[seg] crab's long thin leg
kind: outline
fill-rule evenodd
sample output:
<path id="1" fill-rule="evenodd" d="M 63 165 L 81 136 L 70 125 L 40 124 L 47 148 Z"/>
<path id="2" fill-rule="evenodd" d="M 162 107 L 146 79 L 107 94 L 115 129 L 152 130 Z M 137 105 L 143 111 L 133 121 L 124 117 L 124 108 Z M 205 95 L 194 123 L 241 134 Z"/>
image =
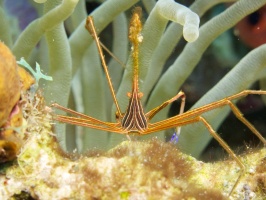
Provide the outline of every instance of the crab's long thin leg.
<path id="1" fill-rule="evenodd" d="M 63 123 L 66 123 L 74 125 L 81 126 L 89 128 L 111 132 L 113 132 L 121 134 L 126 134 L 127 132 L 122 129 L 121 128 L 118 123 L 105 122 L 97 120 L 97 123 L 94 122 L 87 119 L 72 117 L 70 116 L 56 115 L 54 119 Z"/>
<path id="2" fill-rule="evenodd" d="M 171 139 L 175 144 L 178 140 L 181 132 L 181 126 L 177 126 L 175 129 L 175 131 Z M 186 99 L 185 93 L 182 97 L 181 95 L 181 101 L 179 115 L 183 114 L 184 113 L 185 103 L 185 97 Z"/>
<path id="3" fill-rule="evenodd" d="M 182 125 L 184 122 L 199 116 L 204 113 L 220 107 L 228 105 L 230 106 L 228 102 L 230 102 L 235 99 L 237 99 L 241 97 L 244 97 L 250 94 L 262 95 L 266 95 L 266 91 L 249 90 L 245 90 L 241 92 L 212 103 L 187 111 L 184 113 L 158 122 L 152 123 L 149 124 L 149 130 L 146 131 L 146 134 L 153 132 L 164 130 L 178 126 Z M 246 120 L 240 119 L 243 123 L 249 127 L 252 132 L 255 128 L 248 122 L 248 124 Z M 256 129 L 256 134 L 254 131 L 254 134 L 258 136 L 261 141 L 265 144 L 266 144 L 265 140 L 257 130 Z M 236 116 L 241 118 L 240 116 L 242 115 L 239 110 L 239 114 Z M 184 125 L 188 124 L 189 123 L 185 123 Z M 234 108 L 233 113 L 235 110 Z"/>
<path id="4" fill-rule="evenodd" d="M 242 162 L 227 144 L 213 129 L 206 119 L 198 115 L 196 113 L 194 117 L 186 118 L 184 118 L 174 124 L 163 126 L 159 125 L 159 127 L 157 126 L 148 129 L 145 134 L 149 134 L 153 132 L 157 132 L 158 131 L 167 129 L 172 127 L 182 126 L 194 123 L 201 122 L 203 123 L 208 130 L 209 132 L 214 138 L 228 153 L 237 163 L 240 167 L 240 172 L 239 176 L 233 186 L 229 194 L 229 197 L 235 188 L 238 184 L 241 178 L 245 172 L 245 167 L 243 163 Z M 225 104 L 227 104 L 227 101 L 224 101 Z"/>
<path id="5" fill-rule="evenodd" d="M 62 106 L 56 103 L 54 103 L 49 106 L 56 108 L 72 115 L 86 119 L 89 121 L 92 121 L 96 123 L 99 122 L 99 123 L 102 121 L 97 119 L 84 114 L 73 110 Z"/>
<path id="6" fill-rule="evenodd" d="M 185 105 L 185 101 L 186 97 L 184 94 L 181 98 L 181 101 L 179 115 L 180 115 L 184 113 Z M 176 130 L 175 129 L 176 136 L 174 137 L 178 138 L 180 134 L 181 130 L 181 126 L 179 126 L 175 128 Z"/>
<path id="7" fill-rule="evenodd" d="M 240 111 L 231 101 L 238 98 L 243 97 L 249 94 L 266 94 L 266 91 L 246 90 L 235 95 L 225 98 L 221 100 L 201 107 L 187 112 L 176 116 L 166 120 L 161 121 L 157 123 L 151 124 L 145 134 L 150 134 L 150 133 L 166 129 L 198 122 L 202 122 L 206 127 L 210 133 L 229 154 L 237 163 L 240 166 L 241 170 L 239 175 L 229 194 L 229 197 L 233 191 L 238 184 L 241 178 L 245 172 L 245 167 L 241 160 L 237 156 L 221 137 L 216 133 L 206 119 L 200 116 L 203 113 L 217 108 L 223 106 L 228 105 L 231 109 L 237 118 L 243 123 L 262 141 L 264 145 L 266 145 L 266 141 L 263 137 L 252 124 L 245 119 Z"/>
<path id="8" fill-rule="evenodd" d="M 184 113 L 185 103 L 185 101 L 186 97 L 184 92 L 182 91 L 180 91 L 177 95 L 167 101 L 164 102 L 164 103 L 148 112 L 147 114 L 146 112 L 146 116 L 148 120 L 152 119 L 156 114 L 168 105 L 172 103 L 174 101 L 179 100 L 177 99 L 181 98 L 181 102 L 180 106 L 179 115 L 183 113 Z M 177 141 L 179 137 L 181 130 L 181 126 L 177 126 L 175 129 L 175 133 L 174 133 L 172 141 Z"/>
<path id="9" fill-rule="evenodd" d="M 109 131 L 112 130 L 115 132 L 115 130 L 118 131 L 120 131 L 118 124 L 118 123 L 105 122 L 92 117 L 86 115 L 75 111 L 64 107 L 56 103 L 54 103 L 50 106 L 56 108 L 77 117 L 66 116 L 62 115 L 55 115 L 54 118 L 56 120 L 65 123 L 73 124 L 74 125 L 78 125 L 86 127 L 94 128 L 95 127 L 100 127 L 95 129 L 105 130 L 107 129 L 99 129 L 102 127 L 110 128 Z"/>
<path id="10" fill-rule="evenodd" d="M 208 130 L 209 132 L 214 138 L 228 153 L 237 163 L 240 167 L 240 172 L 239 176 L 237 180 L 234 184 L 229 194 L 229 197 L 235 188 L 238 184 L 245 171 L 245 167 L 243 163 L 242 162 L 227 144 L 213 129 L 206 119 L 199 115 L 195 113 L 195 116 L 193 117 L 187 118 L 183 118 L 178 121 L 174 124 L 169 124 L 164 126 L 160 125 L 155 126 L 152 128 L 148 128 L 148 130 L 143 134 L 148 134 L 162 130 L 179 126 L 183 126 L 194 123 L 201 122 L 203 123 Z M 224 104 L 227 104 L 227 101 L 224 101 Z M 185 114 L 184 112 L 183 116 Z M 219 107 L 221 106 L 216 106 Z"/>
<path id="11" fill-rule="evenodd" d="M 180 113 L 178 114 L 182 114 L 184 112 L 185 100 L 185 93 L 182 91 L 180 91 L 177 95 L 166 101 L 157 107 L 153 109 L 152 110 L 145 114 L 148 120 L 152 119 L 156 114 L 168 105 L 177 100 L 180 98 L 181 98 Z"/>
<path id="12" fill-rule="evenodd" d="M 215 139 L 228 153 L 237 163 L 240 167 L 240 173 L 230 192 L 228 196 L 230 196 L 234 190 L 235 188 L 238 184 L 241 178 L 245 172 L 245 167 L 243 163 L 238 157 L 227 144 L 213 129 L 210 124 L 206 121 L 206 119 L 200 116 L 196 118 L 195 117 L 195 122 L 199 121 L 203 122 L 203 123 L 209 131 L 210 133 Z"/>
<path id="13" fill-rule="evenodd" d="M 109 74 L 107 65 L 105 61 L 102 49 L 99 39 L 96 32 L 92 16 L 88 16 L 86 22 L 85 28 L 87 29 L 95 40 L 96 44 L 100 57 L 104 71 L 106 75 L 107 80 L 111 93 L 113 100 L 116 106 L 118 117 L 122 118 L 122 114 L 120 108 L 118 104 L 117 98 L 116 98 L 114 89 L 112 84 L 111 79 Z"/>
<path id="14" fill-rule="evenodd" d="M 231 107 L 231 109 L 236 117 L 251 130 L 263 143 L 265 145 L 266 145 L 266 141 L 263 137 L 258 131 L 248 120 L 244 118 L 242 113 L 241 112 L 231 101 L 227 100 L 227 104 Z"/>

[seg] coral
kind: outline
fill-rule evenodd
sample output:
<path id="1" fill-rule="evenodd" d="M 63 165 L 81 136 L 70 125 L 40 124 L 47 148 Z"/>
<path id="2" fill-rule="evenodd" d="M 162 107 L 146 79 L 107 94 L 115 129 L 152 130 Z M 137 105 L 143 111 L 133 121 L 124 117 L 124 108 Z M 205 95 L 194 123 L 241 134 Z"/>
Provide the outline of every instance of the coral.
<path id="1" fill-rule="evenodd" d="M 67 154 L 62 151 L 52 130 L 51 111 L 44 103 L 42 95 L 38 91 L 32 99 L 29 91 L 24 97 L 23 113 L 27 123 L 23 133 L 25 137 L 25 142 L 15 162 L 4 170 L 0 176 L 0 198 L 4 200 L 10 198 L 18 199 L 24 196 L 33 199 L 152 199 L 240 199 L 248 198 L 257 199 L 263 198 L 265 181 L 265 159 L 266 151 L 263 149 L 245 154 L 240 158 L 245 164 L 247 171 L 230 198 L 227 197 L 239 174 L 239 167 L 234 161 L 228 160 L 212 163 L 204 163 L 181 152 L 170 143 L 165 143 L 155 139 L 144 142 L 136 141 L 126 141 L 106 152 L 95 151 L 86 153 L 88 155 Z"/>

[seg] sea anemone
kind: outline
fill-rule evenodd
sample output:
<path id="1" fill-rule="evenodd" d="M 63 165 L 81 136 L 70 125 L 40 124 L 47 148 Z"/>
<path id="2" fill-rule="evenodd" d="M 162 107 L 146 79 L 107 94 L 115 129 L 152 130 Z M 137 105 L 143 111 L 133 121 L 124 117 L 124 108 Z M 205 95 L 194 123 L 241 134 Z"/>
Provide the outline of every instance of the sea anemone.
<path id="1" fill-rule="evenodd" d="M 23 57 L 31 64 L 37 62 L 42 66 L 42 70 L 53 77 L 53 81 L 45 83 L 44 92 L 47 103 L 56 102 L 64 106 L 74 108 L 91 116 L 108 121 L 115 120 L 115 108 L 107 91 L 105 81 L 92 37 L 86 31 L 84 26 L 87 13 L 84 1 L 70 0 L 55 0 L 39 4 L 31 3 L 37 12 L 39 17 L 32 21 L 19 33 L 17 38 L 12 38 L 12 29 L 8 25 L 8 16 L 5 9 L 6 4 L 2 4 L 1 11 L 1 26 L 0 39 L 9 45 L 17 59 Z M 195 41 L 187 44 L 177 58 L 171 57 L 170 66 L 167 61 L 182 36 L 183 27 L 174 22 L 167 24 L 169 18 L 164 14 L 175 15 L 182 6 L 170 0 L 166 1 L 170 6 L 163 6 L 163 1 L 156 2 L 152 0 L 141 1 L 145 11 L 144 16 L 143 43 L 140 48 L 140 89 L 144 95 L 142 99 L 146 110 L 150 110 L 176 94 L 200 61 L 203 54 L 212 42 L 224 32 L 232 27 L 239 21 L 265 4 L 266 0 L 259 0 L 255 2 L 251 0 L 240 0 L 235 3 L 216 16 L 202 23 L 199 30 L 199 38 Z M 96 28 L 99 34 L 113 21 L 111 46 L 113 54 L 126 65 L 125 69 L 121 67 L 111 58 L 109 64 L 109 68 L 113 83 L 117 94 L 117 98 L 122 110 L 126 108 L 128 101 L 126 94 L 131 89 L 131 61 L 127 36 L 127 16 L 131 15 L 126 11 L 136 4 L 137 0 L 126 1 L 122 0 L 109 0 L 103 3 L 98 3 L 99 7 L 88 14 L 93 16 Z M 231 95 L 250 87 L 256 81 L 265 77 L 265 58 L 264 53 L 266 46 L 262 45 L 247 54 L 211 89 L 191 108 L 195 108 Z M 105 149 L 112 147 L 124 140 L 124 136 L 89 129 L 77 128 L 66 128 L 62 123 L 56 126 L 57 134 L 63 148 L 71 151 L 76 148 L 81 151 L 94 147 Z M 195 156 L 200 154 L 211 138 L 208 132 L 202 124 L 194 124 L 183 128 L 178 144 L 182 150 Z M 217 4 L 235 1 L 227 0 L 221 0 L 213 1 L 199 0 L 190 5 L 190 9 L 200 17 Z M 229 112 L 229 108 L 226 107 L 208 112 L 204 116 L 214 129 L 218 128 Z M 154 121 L 168 118 L 169 107 L 155 116 Z M 148 137 L 156 136 L 166 141 L 172 136 L 165 132 L 154 134 Z M 186 12 L 181 12 L 179 16 L 186 16 Z M 110 38 L 110 34 L 104 37 Z"/>

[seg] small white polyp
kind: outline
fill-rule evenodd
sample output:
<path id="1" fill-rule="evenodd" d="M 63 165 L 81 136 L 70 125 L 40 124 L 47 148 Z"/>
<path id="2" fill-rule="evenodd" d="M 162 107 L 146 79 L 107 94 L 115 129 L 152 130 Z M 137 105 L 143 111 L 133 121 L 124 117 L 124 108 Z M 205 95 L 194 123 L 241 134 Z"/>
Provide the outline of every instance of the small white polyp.
<path id="1" fill-rule="evenodd" d="M 186 41 L 191 42 L 195 41 L 198 38 L 199 34 L 199 24 L 200 20 L 197 14 L 193 12 L 188 8 L 182 5 L 177 3 L 173 0 L 159 0 L 156 4 L 156 8 L 161 16 L 162 16 L 167 19 L 180 24 L 183 25 L 183 34 Z"/>

